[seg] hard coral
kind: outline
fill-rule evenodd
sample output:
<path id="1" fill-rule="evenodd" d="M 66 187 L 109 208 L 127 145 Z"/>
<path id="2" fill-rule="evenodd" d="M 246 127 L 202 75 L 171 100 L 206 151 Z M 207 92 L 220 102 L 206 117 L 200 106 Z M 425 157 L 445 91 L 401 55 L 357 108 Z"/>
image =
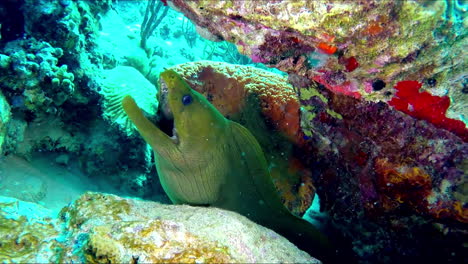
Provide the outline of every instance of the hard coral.
<path id="1" fill-rule="evenodd" d="M 462 34 L 464 26 L 463 21 L 463 6 L 456 1 L 329 1 L 250 1 L 234 0 L 222 1 L 216 4 L 211 1 L 189 1 L 175 0 L 171 2 L 200 27 L 204 27 L 213 34 L 237 45 L 240 51 L 255 61 L 264 63 L 291 74 L 295 74 L 319 82 L 332 91 L 374 102 L 379 101 L 388 102 L 389 89 L 402 80 L 423 80 L 431 78 L 437 78 L 437 84 L 430 87 L 438 94 L 447 94 L 454 102 L 449 112 L 453 118 L 460 119 L 467 115 L 467 108 L 457 94 L 463 87 L 463 71 L 467 65 L 462 55 L 465 49 L 466 36 Z M 325 53 L 318 65 L 302 58 L 315 51 Z M 388 84 L 387 88 L 376 90 L 369 89 L 369 84 L 379 78 Z"/>

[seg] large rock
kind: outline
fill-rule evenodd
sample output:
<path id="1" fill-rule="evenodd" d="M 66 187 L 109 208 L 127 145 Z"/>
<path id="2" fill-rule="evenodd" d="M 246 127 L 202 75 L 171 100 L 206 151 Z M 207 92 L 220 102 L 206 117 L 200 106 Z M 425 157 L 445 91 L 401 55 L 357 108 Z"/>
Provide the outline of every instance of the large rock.
<path id="1" fill-rule="evenodd" d="M 166 205 L 153 202 L 123 198 L 113 195 L 87 192 L 69 206 L 62 209 L 58 218 L 51 217 L 50 211 L 38 205 L 4 197 L 0 198 L 0 220 L 2 224 L 0 231 L 0 262 L 74 262 L 111 263 L 240 263 L 320 263 L 274 232 L 256 224 L 236 213 L 215 208 L 195 207 L 183 205 Z"/>
<path id="2" fill-rule="evenodd" d="M 455 1 L 332 1 L 328 0 L 314 1 L 248 1 L 238 0 L 220 1 L 215 4 L 210 0 L 191 1 L 175 0 L 170 2 L 184 13 L 201 28 L 200 32 L 210 33 L 235 44 L 240 52 L 257 61 L 289 73 L 295 86 L 309 85 L 311 81 L 317 81 L 333 92 L 374 102 L 380 101 L 387 102 L 399 110 L 406 110 L 390 100 L 395 96 L 395 87 L 402 81 L 417 81 L 423 84 L 421 89 L 437 96 L 449 96 L 452 102 L 446 115 L 447 104 L 441 113 L 454 121 L 436 122 L 431 117 L 408 113 L 420 119 L 427 120 L 453 132 L 468 141 L 468 133 L 463 122 L 468 114 L 466 104 L 468 94 L 465 70 L 468 62 L 463 56 L 467 41 L 465 32 L 467 25 L 466 8 Z M 418 94 L 414 101 L 425 100 L 427 96 Z"/>

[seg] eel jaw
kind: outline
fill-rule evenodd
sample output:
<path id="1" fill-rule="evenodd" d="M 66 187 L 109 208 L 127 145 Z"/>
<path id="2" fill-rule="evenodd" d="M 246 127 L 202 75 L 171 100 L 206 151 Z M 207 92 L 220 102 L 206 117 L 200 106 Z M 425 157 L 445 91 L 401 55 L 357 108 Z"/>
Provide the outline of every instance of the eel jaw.
<path id="1" fill-rule="evenodd" d="M 161 114 L 160 116 L 161 118 L 158 123 L 158 127 L 166 134 L 172 139 L 175 144 L 179 144 L 179 139 L 176 128 L 174 120 L 174 116 L 168 102 L 168 94 L 169 90 L 167 85 L 161 77 L 160 82 L 159 104 Z"/>

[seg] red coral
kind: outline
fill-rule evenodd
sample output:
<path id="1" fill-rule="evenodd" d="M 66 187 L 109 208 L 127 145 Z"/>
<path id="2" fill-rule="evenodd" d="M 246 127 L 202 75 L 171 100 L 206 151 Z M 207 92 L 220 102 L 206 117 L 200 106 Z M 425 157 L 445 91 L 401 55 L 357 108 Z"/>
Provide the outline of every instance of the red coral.
<path id="1" fill-rule="evenodd" d="M 396 95 L 389 102 L 389 104 L 396 108 L 396 109 L 416 118 L 428 121 L 438 127 L 446 129 L 460 136 L 464 141 L 468 141 L 468 131 L 464 123 L 458 120 L 447 118 L 445 115 L 450 103 L 450 99 L 444 95 L 444 97 L 434 96 L 427 92 L 418 92 L 422 85 L 422 84 L 416 81 L 400 81 L 395 87 L 397 91 Z"/>
<path id="2" fill-rule="evenodd" d="M 355 70 L 359 65 L 357 59 L 353 56 L 349 58 L 340 58 L 339 62 L 345 66 L 346 70 L 346 71 L 351 72 Z"/>

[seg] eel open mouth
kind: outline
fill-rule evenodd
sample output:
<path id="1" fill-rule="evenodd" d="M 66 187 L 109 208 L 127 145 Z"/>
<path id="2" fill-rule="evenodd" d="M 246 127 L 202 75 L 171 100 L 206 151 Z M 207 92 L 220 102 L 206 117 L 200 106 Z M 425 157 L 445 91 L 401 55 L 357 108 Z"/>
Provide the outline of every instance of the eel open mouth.
<path id="1" fill-rule="evenodd" d="M 160 80 L 160 89 L 158 97 L 159 101 L 160 118 L 157 124 L 160 130 L 170 136 L 177 144 L 178 140 L 177 132 L 174 121 L 174 117 L 169 105 L 168 100 L 168 93 L 169 91 L 167 85 L 162 78 Z"/>

